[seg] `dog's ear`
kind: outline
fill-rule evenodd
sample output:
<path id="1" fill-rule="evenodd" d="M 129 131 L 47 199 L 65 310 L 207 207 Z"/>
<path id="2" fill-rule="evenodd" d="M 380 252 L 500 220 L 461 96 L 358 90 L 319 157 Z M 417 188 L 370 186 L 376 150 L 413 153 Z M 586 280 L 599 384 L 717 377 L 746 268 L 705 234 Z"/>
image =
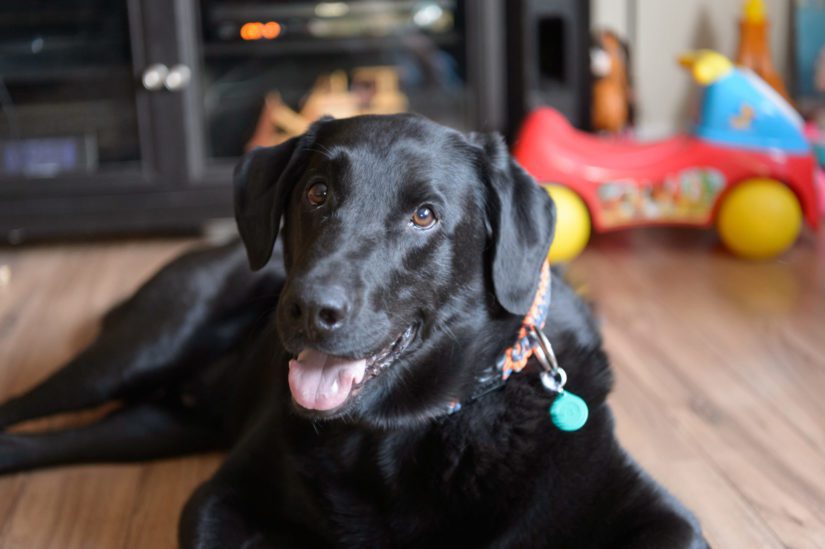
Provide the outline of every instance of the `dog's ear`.
<path id="1" fill-rule="evenodd" d="M 542 267 L 554 235 L 556 216 L 555 206 L 551 198 L 510 155 L 500 135 L 472 133 L 467 138 L 483 150 L 483 157 L 480 163 L 485 190 L 486 212 L 491 232 L 492 254 L 492 276 L 496 298 L 503 307 L 512 314 L 524 315 L 528 312 L 538 285 Z"/>
<path id="2" fill-rule="evenodd" d="M 305 134 L 292 138 L 277 146 L 257 148 L 244 155 L 235 169 L 234 176 L 234 209 L 238 229 L 246 250 L 250 266 L 254 271 L 261 268 L 269 261 L 279 230 L 282 216 L 294 183 L 300 178 L 304 162 L 304 154 L 314 140 L 319 125 L 332 118 L 324 117 L 310 127 Z"/>

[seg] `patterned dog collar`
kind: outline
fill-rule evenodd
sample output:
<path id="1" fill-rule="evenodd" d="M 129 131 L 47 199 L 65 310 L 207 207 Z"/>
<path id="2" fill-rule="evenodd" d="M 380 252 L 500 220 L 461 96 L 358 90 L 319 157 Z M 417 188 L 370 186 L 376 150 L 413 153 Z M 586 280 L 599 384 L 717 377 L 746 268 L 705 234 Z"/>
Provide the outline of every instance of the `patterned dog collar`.
<path id="1" fill-rule="evenodd" d="M 534 354 L 537 343 L 532 336 L 533 331 L 541 331 L 545 325 L 551 300 L 551 279 L 550 268 L 546 260 L 542 266 L 538 288 L 530 309 L 524 318 L 514 345 L 505 350 L 496 363 L 501 375 L 502 380 L 506 381 L 513 372 L 520 372 Z"/>
<path id="2" fill-rule="evenodd" d="M 566 390 L 567 374 L 558 364 L 551 343 L 542 331 L 546 322 L 551 299 L 551 274 L 549 266 L 545 261 L 541 271 L 539 285 L 532 304 L 520 327 L 515 344 L 504 351 L 497 362 L 497 375 L 479 381 L 479 388 L 464 404 L 468 404 L 491 392 L 503 387 L 512 373 L 522 371 L 532 357 L 536 358 L 542 368 L 540 377 L 543 387 L 555 396 L 548 411 L 553 424 L 561 431 L 570 432 L 576 431 L 583 427 L 589 416 L 588 406 L 582 398 Z M 452 414 L 462 408 L 461 402 L 454 402 L 449 405 L 447 412 Z"/>
<path id="3" fill-rule="evenodd" d="M 485 378 L 479 381 L 479 388 L 463 404 L 468 404 L 495 390 L 501 388 L 513 372 L 519 372 L 524 369 L 531 357 L 535 354 L 538 343 L 532 335 L 534 330 L 541 331 L 545 325 L 551 300 L 551 274 L 549 265 L 546 261 L 542 264 L 538 288 L 530 308 L 523 320 L 514 345 L 506 349 L 499 357 L 496 363 L 497 375 Z M 454 401 L 448 407 L 448 413 L 454 413 L 462 408 L 462 402 Z"/>

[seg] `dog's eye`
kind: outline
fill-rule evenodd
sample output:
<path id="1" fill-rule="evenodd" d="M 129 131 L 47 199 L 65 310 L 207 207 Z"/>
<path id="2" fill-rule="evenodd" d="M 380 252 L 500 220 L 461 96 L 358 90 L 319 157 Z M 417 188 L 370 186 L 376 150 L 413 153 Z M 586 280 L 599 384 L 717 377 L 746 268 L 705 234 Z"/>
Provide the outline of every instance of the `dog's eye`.
<path id="1" fill-rule="evenodd" d="M 431 207 L 427 205 L 422 205 L 416 209 L 412 217 L 412 223 L 417 227 L 423 229 L 427 229 L 433 226 L 436 221 L 436 217 Z"/>
<path id="2" fill-rule="evenodd" d="M 310 203 L 315 206 L 320 206 L 326 202 L 328 195 L 328 188 L 326 184 L 321 182 L 317 182 L 310 186 L 307 191 L 307 198 Z"/>

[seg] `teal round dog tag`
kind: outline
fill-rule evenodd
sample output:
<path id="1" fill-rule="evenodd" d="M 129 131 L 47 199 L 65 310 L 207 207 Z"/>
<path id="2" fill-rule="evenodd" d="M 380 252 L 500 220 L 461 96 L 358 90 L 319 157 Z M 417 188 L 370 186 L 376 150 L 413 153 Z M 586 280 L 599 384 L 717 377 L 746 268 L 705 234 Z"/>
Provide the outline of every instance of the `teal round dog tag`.
<path id="1" fill-rule="evenodd" d="M 549 409 L 549 413 L 553 423 L 557 428 L 563 431 L 570 432 L 578 430 L 585 424 L 588 418 L 588 407 L 584 400 L 578 396 L 569 392 L 565 391 L 557 396 Z"/>

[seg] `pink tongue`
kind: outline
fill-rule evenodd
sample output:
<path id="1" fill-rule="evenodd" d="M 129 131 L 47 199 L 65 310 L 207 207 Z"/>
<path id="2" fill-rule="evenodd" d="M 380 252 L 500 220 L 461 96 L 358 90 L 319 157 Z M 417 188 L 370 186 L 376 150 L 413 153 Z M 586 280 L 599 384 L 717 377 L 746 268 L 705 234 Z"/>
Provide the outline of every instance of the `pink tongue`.
<path id="1" fill-rule="evenodd" d="M 353 385 L 363 380 L 366 367 L 366 360 L 350 360 L 332 356 L 310 349 L 305 349 L 298 355 L 297 359 L 290 360 L 288 381 L 293 398 L 301 406 L 307 409 L 322 410 L 329 410 L 342 405 L 349 395 Z"/>

